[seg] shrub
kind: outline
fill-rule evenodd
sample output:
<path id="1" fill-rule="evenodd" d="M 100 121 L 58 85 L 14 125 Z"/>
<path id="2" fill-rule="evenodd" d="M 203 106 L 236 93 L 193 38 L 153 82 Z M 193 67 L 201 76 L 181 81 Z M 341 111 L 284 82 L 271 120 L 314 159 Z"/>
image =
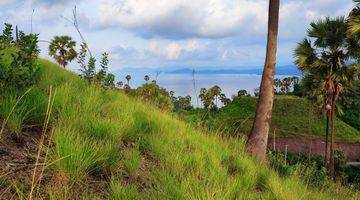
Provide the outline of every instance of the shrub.
<path id="1" fill-rule="evenodd" d="M 38 40 L 38 35 L 32 34 L 27 35 L 20 31 L 18 35 L 20 36 L 14 39 L 12 36 L 13 32 L 12 25 L 6 23 L 3 32 L 0 36 L 0 90 L 19 90 L 28 87 L 32 85 L 36 82 L 37 78 L 37 73 L 39 68 L 36 62 L 39 52 L 39 48 L 37 44 Z"/>

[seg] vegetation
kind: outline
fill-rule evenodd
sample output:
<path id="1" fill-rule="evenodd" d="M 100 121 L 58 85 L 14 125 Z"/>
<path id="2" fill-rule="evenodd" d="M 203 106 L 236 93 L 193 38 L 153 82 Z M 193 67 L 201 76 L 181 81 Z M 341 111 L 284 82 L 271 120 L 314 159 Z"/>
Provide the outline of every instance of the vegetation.
<path id="1" fill-rule="evenodd" d="M 317 107 L 314 103 L 307 99 L 288 95 L 276 95 L 275 98 L 272 118 L 269 137 L 273 137 L 274 130 L 277 137 L 287 137 L 313 139 L 323 139 L 325 136 L 325 127 L 326 123 L 322 115 L 319 115 Z M 257 97 L 239 97 L 241 98 L 236 98 L 226 106 L 222 107 L 219 111 L 212 111 L 210 112 L 202 109 L 198 109 L 187 111 L 179 111 L 179 117 L 190 123 L 194 126 L 208 129 L 212 131 L 219 131 L 225 135 L 230 135 L 236 137 L 246 137 L 251 127 L 256 107 Z M 336 120 L 336 126 L 340 132 L 336 136 L 336 140 L 346 142 L 360 142 L 360 135 L 359 131 L 340 120 Z"/>
<path id="2" fill-rule="evenodd" d="M 131 74 L 125 76 L 127 84 L 115 83 L 115 76 L 109 72 L 109 53 L 103 53 L 98 64 L 78 29 L 75 6 L 73 23 L 83 41 L 80 50 L 76 52 L 76 42 L 68 36 L 57 36 L 50 42 L 49 53 L 61 66 L 38 58 L 39 51 L 37 43 L 38 35 L 15 31 L 15 39 L 11 24 L 6 24 L 0 40 L 0 199 L 41 199 L 290 199 L 359 199 L 359 169 L 355 166 L 346 166 L 344 153 L 334 149 L 334 140 L 349 142 L 360 142 L 359 126 L 359 63 L 360 59 L 359 26 L 359 0 L 348 17 L 326 18 L 311 23 L 307 38 L 300 42 L 295 50 L 295 62 L 304 75 L 302 81 L 297 77 L 287 77 L 283 79 L 274 79 L 276 56 L 279 7 L 279 0 L 270 0 L 267 51 L 261 85 L 253 91 L 256 97 L 251 97 L 246 90 L 239 90 L 232 100 L 226 97 L 219 86 L 201 88 L 199 96 L 204 108 L 192 108 L 190 96 L 174 96 L 174 92 L 161 87 L 155 82 L 159 72 L 151 82 L 148 75 L 144 76 L 145 83 L 137 88 L 130 88 Z M 313 139 L 326 138 L 325 158 L 299 156 L 286 152 L 266 152 L 269 132 L 279 136 Z M 80 76 L 64 69 L 73 59 L 77 59 L 80 69 Z M 328 137 L 331 133 L 330 156 L 328 160 Z M 180 115 L 174 116 L 170 111 L 175 111 Z M 193 85 L 195 90 L 195 80 L 193 71 Z M 333 180 L 327 178 L 329 173 Z M 186 122 L 177 119 L 182 117 Z"/>
<path id="3" fill-rule="evenodd" d="M 263 166 L 259 166 L 245 154 L 241 140 L 228 139 L 212 134 L 207 134 L 196 131 L 183 123 L 166 114 L 159 111 L 151 106 L 145 105 L 115 90 L 105 90 L 98 87 L 92 87 L 74 74 L 67 72 L 47 61 L 40 61 L 41 67 L 41 79 L 39 83 L 37 92 L 47 94 L 49 84 L 56 88 L 52 109 L 51 126 L 54 134 L 52 143 L 54 148 L 50 149 L 48 163 L 51 170 L 44 169 L 45 176 L 52 178 L 38 181 L 36 185 L 39 189 L 34 190 L 33 197 L 44 198 L 51 196 L 68 199 L 89 197 L 96 198 L 119 198 L 124 197 L 166 199 L 208 198 L 213 196 L 226 199 L 231 198 L 285 198 L 290 196 L 300 199 L 316 198 L 321 199 L 329 199 L 338 195 L 351 198 L 355 193 L 344 189 L 340 190 L 331 189 L 333 186 L 318 192 L 304 186 L 298 177 L 280 178 L 272 171 Z M 31 183 L 24 181 L 25 186 L 21 192 L 26 195 L 28 191 L 26 185 Z M 51 188 L 46 191 L 40 188 Z M 52 130 L 45 135 L 51 134 Z M 45 148 L 43 153 L 48 152 Z"/>
<path id="4" fill-rule="evenodd" d="M 330 155 L 329 161 L 327 161 L 327 147 L 325 157 L 327 162 L 329 162 L 329 168 L 332 176 L 334 176 L 334 144 L 335 124 L 334 126 L 336 102 L 342 94 L 345 87 L 347 87 L 354 80 L 358 80 L 358 68 L 357 59 L 360 52 L 360 44 L 354 42 L 354 38 L 347 36 L 347 26 L 343 17 L 340 17 L 335 19 L 326 18 L 326 19 L 311 23 L 311 27 L 308 31 L 308 36 L 314 40 L 304 38 L 304 41 L 299 44 L 295 51 L 296 61 L 295 61 L 299 69 L 303 71 L 305 75 L 309 75 L 313 77 L 314 84 L 316 85 L 311 92 L 319 98 L 323 100 L 322 107 L 327 110 L 327 119 L 331 121 L 331 132 Z M 328 133 L 326 139 L 326 144 L 328 140 Z"/>
<path id="5" fill-rule="evenodd" d="M 32 34 L 27 35 L 23 32 L 16 33 L 16 38 L 13 38 L 13 30 L 12 25 L 6 23 L 2 34 L 0 36 L 0 92 L 4 92 L 4 90 L 10 90 L 18 89 L 22 90 L 30 86 L 36 82 L 38 67 L 35 61 L 39 53 L 39 49 L 37 43 L 38 39 L 38 35 Z"/>
<path id="6" fill-rule="evenodd" d="M 72 40 L 72 38 L 68 36 L 55 36 L 51 41 L 49 47 L 49 55 L 55 59 L 57 63 L 58 63 L 65 68 L 68 64 L 70 62 L 74 59 L 76 58 L 77 54 L 75 50 L 76 42 Z"/>

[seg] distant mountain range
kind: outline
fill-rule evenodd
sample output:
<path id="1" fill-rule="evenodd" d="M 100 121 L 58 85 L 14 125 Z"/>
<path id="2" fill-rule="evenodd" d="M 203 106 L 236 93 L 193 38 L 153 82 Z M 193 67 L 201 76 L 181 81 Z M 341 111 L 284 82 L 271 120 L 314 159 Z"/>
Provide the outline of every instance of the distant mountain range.
<path id="1" fill-rule="evenodd" d="M 186 68 L 177 69 L 170 71 L 166 72 L 168 73 L 179 74 L 188 73 L 192 73 L 194 69 L 196 74 L 252 74 L 261 75 L 263 70 L 263 68 L 257 67 L 230 67 L 232 68 L 227 67 L 223 68 L 224 67 L 214 67 L 212 68 L 194 68 L 196 69 Z M 300 76 L 301 72 L 294 66 L 281 66 L 276 68 L 276 75 L 291 75 Z"/>
<path id="2" fill-rule="evenodd" d="M 264 68 L 260 67 L 193 67 L 195 68 L 189 67 L 160 67 L 158 68 L 126 68 L 121 71 L 130 72 L 157 72 L 175 74 L 187 74 L 192 73 L 194 69 L 196 74 L 252 74 L 261 75 Z M 301 76 L 301 72 L 293 65 L 289 65 L 285 66 L 280 66 L 276 67 L 276 75 L 288 75 Z"/>

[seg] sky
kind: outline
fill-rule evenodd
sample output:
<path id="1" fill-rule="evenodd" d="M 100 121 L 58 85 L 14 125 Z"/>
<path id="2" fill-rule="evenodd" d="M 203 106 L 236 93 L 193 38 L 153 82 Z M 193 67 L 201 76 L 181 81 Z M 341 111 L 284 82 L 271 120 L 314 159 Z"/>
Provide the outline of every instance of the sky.
<path id="1" fill-rule="evenodd" d="M 102 52 L 108 52 L 110 56 L 110 71 L 116 71 L 122 68 L 161 67 L 210 67 L 217 66 L 236 67 L 263 66 L 266 46 L 267 22 L 268 0 L 0 0 L 0 29 L 5 22 L 18 25 L 20 29 L 26 32 L 39 33 L 40 40 L 48 41 L 56 35 L 70 35 L 80 47 L 81 40 L 78 34 L 70 22 L 64 18 L 72 18 L 72 9 L 76 6 L 79 27 L 94 54 L 99 59 Z M 277 65 L 293 65 L 293 50 L 298 42 L 304 38 L 310 22 L 326 16 L 334 17 L 347 15 L 353 6 L 352 0 L 281 0 L 277 58 Z M 47 52 L 48 43 L 40 42 L 41 56 L 50 59 Z M 72 62 L 69 68 L 76 69 L 76 62 Z"/>

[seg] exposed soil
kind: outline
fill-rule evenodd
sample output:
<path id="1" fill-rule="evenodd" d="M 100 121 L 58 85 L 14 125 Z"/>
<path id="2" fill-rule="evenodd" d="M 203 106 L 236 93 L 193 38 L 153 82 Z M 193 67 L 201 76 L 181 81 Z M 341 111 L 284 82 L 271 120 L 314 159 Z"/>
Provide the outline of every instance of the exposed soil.
<path id="1" fill-rule="evenodd" d="M 324 156 L 325 152 L 325 141 L 320 139 L 308 140 L 296 138 L 284 137 L 279 137 L 275 139 L 275 150 L 278 152 L 284 152 L 287 147 L 287 152 L 292 152 L 299 155 L 310 156 Z M 335 149 L 343 150 L 345 154 L 348 162 L 360 162 L 360 143 L 353 143 L 335 142 Z M 269 149 L 273 150 L 274 143 L 274 139 L 269 139 L 268 144 Z"/>
<path id="2" fill-rule="evenodd" d="M 20 191 L 28 190 L 31 186 L 32 175 L 36 158 L 38 148 L 37 146 L 39 139 L 39 131 L 34 129 L 23 132 L 17 136 L 15 134 L 5 131 L 0 141 L 0 199 L 18 199 L 18 192 L 16 192 L 16 188 L 19 188 Z"/>

